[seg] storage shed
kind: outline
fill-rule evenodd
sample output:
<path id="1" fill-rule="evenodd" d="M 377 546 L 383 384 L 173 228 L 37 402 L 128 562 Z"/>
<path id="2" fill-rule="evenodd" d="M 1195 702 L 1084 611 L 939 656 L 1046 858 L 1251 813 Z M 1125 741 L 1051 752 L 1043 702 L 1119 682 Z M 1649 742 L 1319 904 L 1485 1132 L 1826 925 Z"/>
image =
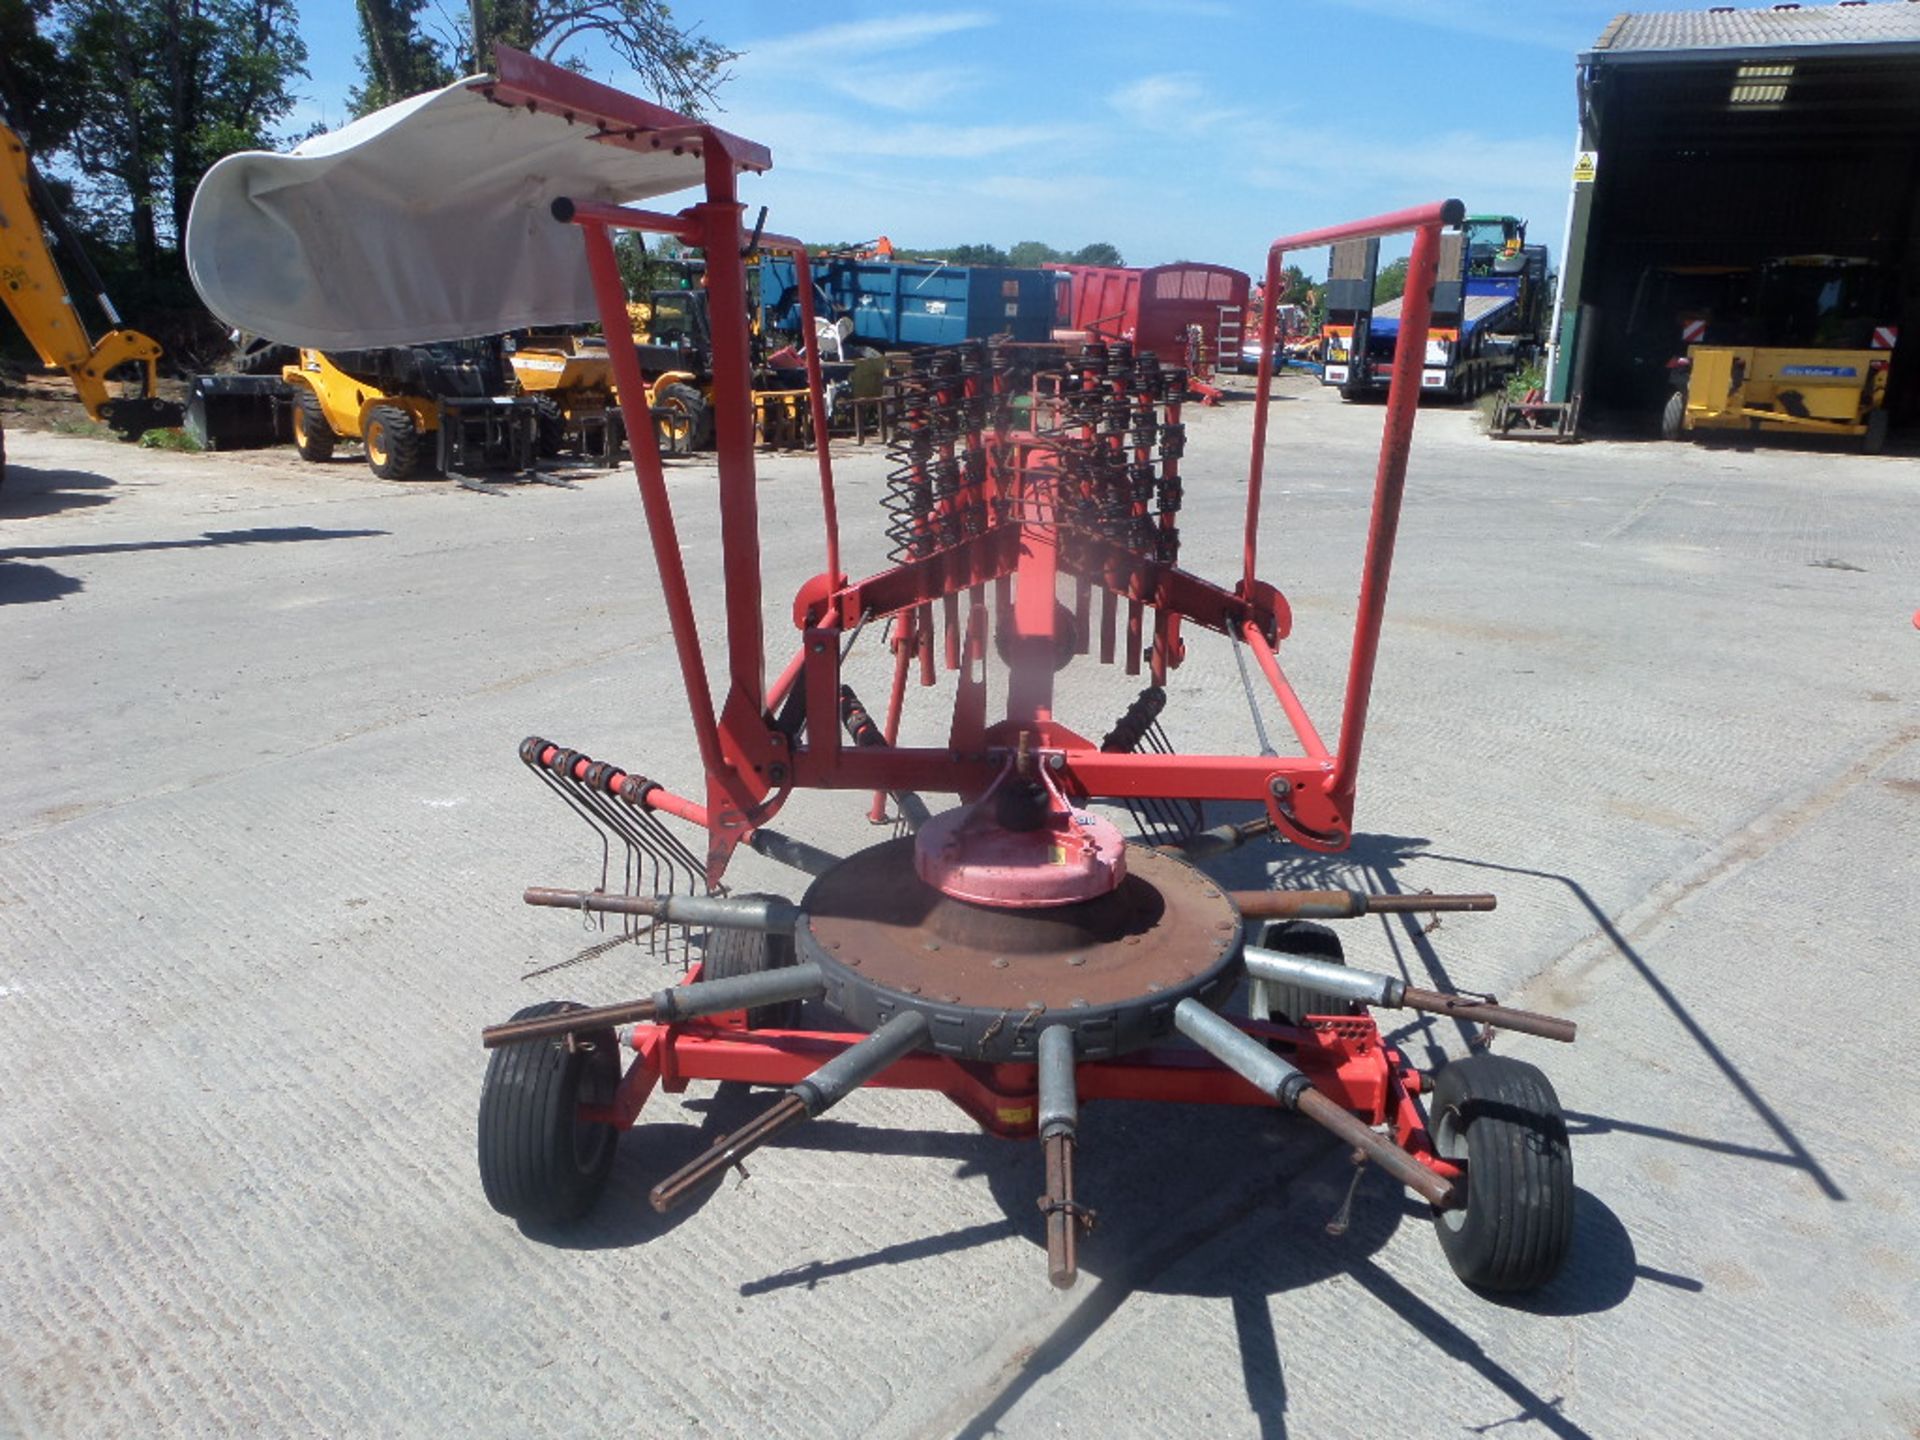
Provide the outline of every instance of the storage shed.
<path id="1" fill-rule="evenodd" d="M 1895 423 L 1912 422 L 1920 396 L 1920 233 L 1920 0 L 1622 14 L 1578 60 L 1579 123 L 1551 375 L 1551 398 L 1582 397 L 1583 417 L 1619 429 L 1638 429 L 1655 418 L 1665 385 L 1664 367 L 1680 343 L 1677 316 L 1711 316 L 1716 304 L 1733 305 L 1743 275 L 1770 259 L 1815 255 L 1863 259 L 1886 268 L 1886 319 L 1898 327 L 1889 401 Z"/>

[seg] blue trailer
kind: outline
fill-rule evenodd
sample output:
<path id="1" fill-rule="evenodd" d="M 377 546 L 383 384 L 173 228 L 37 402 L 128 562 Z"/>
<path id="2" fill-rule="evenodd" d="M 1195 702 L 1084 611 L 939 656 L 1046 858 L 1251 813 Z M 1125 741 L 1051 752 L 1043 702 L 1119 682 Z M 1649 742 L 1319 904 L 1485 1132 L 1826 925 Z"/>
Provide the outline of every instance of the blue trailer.
<path id="1" fill-rule="evenodd" d="M 1428 339 L 1421 369 L 1421 391 L 1451 398 L 1471 398 L 1497 387 L 1538 353 L 1547 312 L 1546 247 L 1525 245 L 1525 222 L 1509 216 L 1471 216 L 1460 231 L 1443 234 Z M 1337 315 L 1329 304 L 1328 351 L 1322 379 L 1349 399 L 1387 388 L 1395 356 L 1401 300 L 1397 298 L 1374 305 L 1359 300 Z M 1356 290 L 1370 301 L 1372 282 L 1370 274 Z"/>
<path id="2" fill-rule="evenodd" d="M 853 330 L 848 342 L 880 348 L 944 346 L 1002 335 L 1017 341 L 1048 341 L 1053 326 L 1055 277 L 1052 271 L 1029 268 L 951 265 L 942 262 L 824 259 L 813 262 L 816 314 L 823 319 L 852 318 Z M 763 330 L 797 336 L 801 326 L 794 263 L 787 257 L 767 256 L 760 261 L 760 313 Z"/>

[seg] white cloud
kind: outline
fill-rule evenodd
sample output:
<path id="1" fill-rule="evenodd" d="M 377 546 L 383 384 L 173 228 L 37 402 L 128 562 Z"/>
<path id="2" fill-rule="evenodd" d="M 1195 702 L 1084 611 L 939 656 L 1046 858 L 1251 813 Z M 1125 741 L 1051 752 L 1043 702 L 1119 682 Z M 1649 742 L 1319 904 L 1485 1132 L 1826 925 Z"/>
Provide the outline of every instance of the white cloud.
<path id="1" fill-rule="evenodd" d="M 1186 134 L 1244 118 L 1247 112 L 1231 107 L 1205 105 L 1205 101 L 1220 88 L 1217 80 L 1211 82 L 1196 72 L 1171 72 L 1145 76 L 1108 94 L 1108 104 L 1136 126 L 1158 130 L 1177 130 Z"/>
<path id="2" fill-rule="evenodd" d="M 1427 0 L 1334 0 L 1334 4 L 1394 21 L 1522 45 L 1557 50 L 1569 57 L 1590 47 L 1600 30 L 1566 15 L 1555 15 L 1553 6 L 1509 6 L 1501 8 L 1431 3 Z"/>
<path id="3" fill-rule="evenodd" d="M 847 59 L 909 49 L 935 39 L 997 23 L 994 15 L 976 10 L 942 15 L 911 15 L 841 23 L 739 45 L 743 55 L 735 70 L 777 65 L 785 69 L 812 63 L 839 64 Z"/>
<path id="4" fill-rule="evenodd" d="M 1529 241 L 1559 248 L 1566 204 L 1572 140 L 1547 137 L 1491 137 L 1470 132 L 1452 132 L 1417 141 L 1372 140 L 1349 133 L 1317 132 L 1295 128 L 1273 132 L 1264 145 L 1254 147 L 1244 177 L 1250 186 L 1286 199 L 1262 210 L 1273 215 L 1275 233 L 1290 233 L 1434 200 L 1460 197 L 1472 212 L 1515 213 L 1530 221 Z"/>
<path id="5" fill-rule="evenodd" d="M 901 112 L 921 112 L 932 110 L 948 100 L 980 87 L 985 80 L 977 69 L 961 66 L 903 69 L 898 61 L 885 64 L 836 67 L 817 77 L 818 82 L 839 95 L 882 109 Z"/>
<path id="6" fill-rule="evenodd" d="M 824 112 L 794 109 L 734 112 L 728 116 L 728 128 L 766 143 L 773 150 L 776 169 L 828 168 L 838 162 L 877 158 L 894 158 L 921 161 L 978 159 L 1049 143 L 1057 152 L 1057 132 L 1051 126 L 998 124 L 958 125 L 929 122 L 863 121 Z"/>

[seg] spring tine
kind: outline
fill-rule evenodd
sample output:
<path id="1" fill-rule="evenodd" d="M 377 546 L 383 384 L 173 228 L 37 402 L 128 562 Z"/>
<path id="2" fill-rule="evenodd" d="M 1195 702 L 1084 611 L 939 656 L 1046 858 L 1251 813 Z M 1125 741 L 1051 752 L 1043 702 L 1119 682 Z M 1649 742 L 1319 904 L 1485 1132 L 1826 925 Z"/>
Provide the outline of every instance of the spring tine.
<path id="1" fill-rule="evenodd" d="M 1173 829 L 1190 837 L 1204 826 L 1204 808 L 1196 801 L 1181 799 L 1169 801 L 1168 805 L 1174 816 Z M 1156 718 L 1147 728 L 1144 737 L 1147 746 L 1155 753 L 1170 755 L 1178 753 Z"/>
<path id="2" fill-rule="evenodd" d="M 570 788 L 541 767 L 533 767 L 544 783 L 593 829 L 600 841 L 602 849 L 602 858 L 599 888 L 604 891 L 607 887 L 610 865 L 610 837 L 588 809 L 575 797 Z"/>
<path id="3" fill-rule="evenodd" d="M 611 874 L 612 841 L 617 839 L 623 848 L 622 894 L 701 894 L 705 890 L 702 867 L 689 848 L 644 802 L 651 783 L 642 777 L 628 776 L 617 794 L 611 780 L 624 771 L 576 752 L 554 746 L 550 763 L 541 766 L 537 759 L 549 749 L 547 742 L 531 739 L 522 746 L 522 758 L 571 809 L 593 827 L 602 844 L 601 892 L 608 891 Z M 622 922 L 622 938 L 635 942 L 645 936 L 650 953 L 689 956 L 695 936 L 683 926 L 662 927 L 628 915 Z"/>

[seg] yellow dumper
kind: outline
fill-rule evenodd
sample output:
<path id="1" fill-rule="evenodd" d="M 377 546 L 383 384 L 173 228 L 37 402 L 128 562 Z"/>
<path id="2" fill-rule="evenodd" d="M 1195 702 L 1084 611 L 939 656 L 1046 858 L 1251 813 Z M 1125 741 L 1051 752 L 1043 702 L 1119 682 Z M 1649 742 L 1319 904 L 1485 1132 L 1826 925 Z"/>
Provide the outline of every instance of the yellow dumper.
<path id="1" fill-rule="evenodd" d="M 1752 344 L 1689 344 L 1684 360 L 1671 368 L 1676 385 L 1662 416 L 1662 433 L 1677 440 L 1690 430 L 1717 430 L 1834 434 L 1860 438 L 1867 453 L 1877 453 L 1885 444 L 1888 422 L 1884 404 L 1896 328 L 1880 319 L 1887 279 L 1881 268 L 1865 261 L 1824 256 L 1802 256 L 1773 261 L 1762 267 L 1754 316 L 1743 328 Z"/>
<path id="2" fill-rule="evenodd" d="M 509 358 L 518 391 L 534 398 L 538 415 L 539 453 L 545 458 L 569 452 L 612 462 L 618 458 L 623 431 L 612 378 L 612 367 L 605 341 L 601 337 L 564 334 L 530 334 L 517 342 Z"/>

